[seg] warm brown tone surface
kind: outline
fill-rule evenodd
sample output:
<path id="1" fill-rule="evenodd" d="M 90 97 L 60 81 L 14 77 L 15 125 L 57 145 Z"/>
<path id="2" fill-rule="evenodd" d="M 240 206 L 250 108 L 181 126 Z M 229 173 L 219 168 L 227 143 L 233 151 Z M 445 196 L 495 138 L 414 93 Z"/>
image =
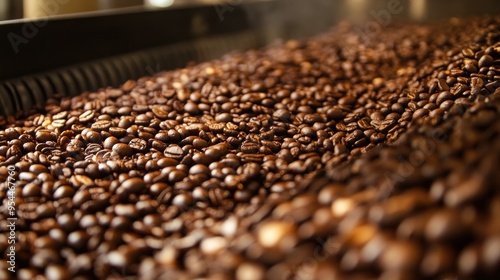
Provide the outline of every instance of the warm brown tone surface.
<path id="1" fill-rule="evenodd" d="M 290 42 L 260 50 L 227 55 L 221 59 L 125 83 L 122 87 L 49 102 L 42 113 L 4 125 L 0 133 L 0 182 L 8 180 L 8 166 L 15 166 L 17 226 L 16 259 L 17 278 L 34 280 L 37 274 L 50 279 L 120 279 L 129 275 L 143 279 L 186 279 L 205 277 L 212 279 L 371 279 L 379 277 L 386 279 L 498 279 L 500 263 L 500 194 L 498 189 L 500 144 L 500 18 L 486 18 L 467 20 L 454 20 L 432 25 L 402 25 L 385 28 L 373 37 L 358 36 L 352 26 L 340 25 L 330 32 L 302 43 Z M 0 253 L 7 252 L 7 183 L 1 189 Z M 0 279 L 14 278 L 4 260 L 0 262 Z"/>

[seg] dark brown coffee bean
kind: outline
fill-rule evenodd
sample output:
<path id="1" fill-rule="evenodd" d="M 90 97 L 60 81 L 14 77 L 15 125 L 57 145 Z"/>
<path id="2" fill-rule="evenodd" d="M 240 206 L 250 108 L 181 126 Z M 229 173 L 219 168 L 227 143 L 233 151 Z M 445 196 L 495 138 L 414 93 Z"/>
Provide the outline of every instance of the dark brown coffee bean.
<path id="1" fill-rule="evenodd" d="M 469 73 L 476 73 L 478 72 L 478 68 L 477 67 L 473 62 L 470 61 L 465 63 L 464 70 L 465 70 Z"/>
<path id="2" fill-rule="evenodd" d="M 189 174 L 194 175 L 200 174 L 204 174 L 208 175 L 210 173 L 210 169 L 206 166 L 202 164 L 197 164 L 193 166 L 189 169 Z"/>
<path id="3" fill-rule="evenodd" d="M 240 184 L 241 178 L 237 175 L 228 175 L 224 180 L 225 185 L 229 188 L 233 188 L 237 186 L 238 186 L 239 182 Z"/>
<path id="4" fill-rule="evenodd" d="M 92 258 L 89 254 L 80 254 L 75 257 L 71 262 L 68 267 L 68 271 L 73 274 L 84 274 L 90 272 L 93 267 L 93 263 Z"/>
<path id="5" fill-rule="evenodd" d="M 129 145 L 133 150 L 138 151 L 144 151 L 148 148 L 146 140 L 139 138 L 133 138 L 129 143 Z"/>
<path id="6" fill-rule="evenodd" d="M 164 120 L 168 118 L 168 111 L 163 108 L 162 108 L 159 106 L 154 106 L 152 109 L 153 114 L 158 118 L 162 120 Z"/>
<path id="7" fill-rule="evenodd" d="M 19 180 L 30 182 L 37 178 L 36 174 L 29 172 L 22 172 L 20 173 L 19 174 Z"/>
<path id="8" fill-rule="evenodd" d="M 66 123 L 66 120 L 62 119 L 56 119 L 58 120 L 53 120 L 52 122 L 52 126 L 56 128 L 61 128 L 65 127 Z"/>
<path id="9" fill-rule="evenodd" d="M 458 258 L 458 264 L 457 262 L 458 269 L 462 275 L 473 275 L 477 273 L 481 265 L 480 249 L 476 244 L 470 245 L 462 250 Z"/>
<path id="10" fill-rule="evenodd" d="M 196 149 L 201 150 L 209 146 L 208 142 L 200 138 L 195 138 L 192 143 L 193 147 Z"/>
<path id="11" fill-rule="evenodd" d="M 118 127 L 110 127 L 109 130 L 108 130 L 111 135 L 117 138 L 120 138 L 126 136 L 127 132 L 126 129 Z"/>
<path id="12" fill-rule="evenodd" d="M 379 143 L 385 140 L 386 136 L 385 134 L 381 133 L 375 133 L 370 136 L 370 140 L 374 143 Z"/>
<path id="13" fill-rule="evenodd" d="M 186 207 L 192 204 L 193 200 L 192 196 L 189 194 L 179 194 L 175 196 L 172 201 L 172 204 L 182 208 L 182 207 Z"/>
<path id="14" fill-rule="evenodd" d="M 260 245 L 266 248 L 275 248 L 279 250 L 285 251 L 295 245 L 296 239 L 295 226 L 289 223 L 276 221 L 270 221 L 266 223 L 261 225 L 260 226 L 257 232 L 257 239 Z M 270 238 L 271 235 L 274 238 Z"/>
<path id="15" fill-rule="evenodd" d="M 454 101 L 450 100 L 446 100 L 441 103 L 439 108 L 446 111 L 450 110 L 454 104 Z"/>
<path id="16" fill-rule="evenodd" d="M 344 116 L 344 114 L 342 110 L 338 108 L 331 108 L 326 111 L 326 114 L 329 120 L 339 120 L 343 118 Z"/>
<path id="17" fill-rule="evenodd" d="M 303 173 L 306 171 L 307 167 L 303 161 L 302 160 L 298 160 L 293 162 L 288 165 L 289 170 L 295 173 Z"/>
<path id="18" fill-rule="evenodd" d="M 184 156 L 184 152 L 180 146 L 174 144 L 171 144 L 165 149 L 164 153 L 167 158 L 169 158 L 177 160 L 181 160 Z"/>
<path id="19" fill-rule="evenodd" d="M 124 157 L 133 155 L 133 150 L 129 145 L 122 143 L 117 143 L 113 145 L 112 150 L 121 156 Z"/>
<path id="20" fill-rule="evenodd" d="M 355 104 L 356 100 L 354 97 L 350 96 L 345 96 L 343 97 L 338 100 L 338 104 L 343 105 L 351 105 Z"/>
<path id="21" fill-rule="evenodd" d="M 59 255 L 55 250 L 51 249 L 42 249 L 40 250 L 39 250 L 31 257 L 30 261 L 30 265 L 33 267 L 40 269 L 46 268 L 48 265 L 60 263 L 60 259 L 61 259 Z"/>
<path id="22" fill-rule="evenodd" d="M 69 186 L 62 186 L 58 188 L 57 188 L 53 194 L 54 199 L 56 199 L 67 198 L 72 197 L 75 192 L 73 188 Z"/>
<path id="23" fill-rule="evenodd" d="M 424 254 L 420 268 L 423 274 L 429 277 L 439 275 L 446 272 L 451 270 L 455 262 L 455 254 L 452 249 L 444 246 L 437 246 L 432 248 L 431 248 Z"/>
<path id="24" fill-rule="evenodd" d="M 480 68 L 483 67 L 488 67 L 494 64 L 494 59 L 489 55 L 484 55 L 479 59 L 478 64 Z"/>
<path id="25" fill-rule="evenodd" d="M 472 49 L 468 48 L 464 48 L 463 50 L 462 48 L 462 55 L 465 57 L 470 58 L 474 58 L 474 51 Z"/>
<path id="26" fill-rule="evenodd" d="M 121 183 L 121 187 L 129 193 L 137 193 L 143 190 L 145 186 L 145 185 L 144 181 L 140 178 L 130 178 Z"/>
<path id="27" fill-rule="evenodd" d="M 183 180 L 187 175 L 187 173 L 181 170 L 175 169 L 173 171 L 169 172 L 168 176 L 168 180 L 172 183 L 179 182 Z"/>
<path id="28" fill-rule="evenodd" d="M 448 91 L 449 89 L 449 87 L 445 80 L 441 79 L 439 79 L 438 82 L 438 86 L 439 90 L 443 92 L 444 91 Z"/>
<path id="29" fill-rule="evenodd" d="M 55 133 L 51 133 L 48 131 L 42 131 L 40 130 L 36 132 L 36 141 L 39 142 L 44 143 L 48 141 L 55 141 L 57 137 Z"/>
<path id="30" fill-rule="evenodd" d="M 413 117 L 416 118 L 421 118 L 429 114 L 429 110 L 424 108 L 421 108 L 417 110 L 413 113 Z"/>
<path id="31" fill-rule="evenodd" d="M 500 247 L 500 236 L 497 234 L 489 236 L 483 243 L 481 250 L 481 255 L 480 257 L 482 261 L 482 265 L 485 267 L 488 272 L 495 273 L 499 273 L 500 255 L 499 251 Z"/>
<path id="32" fill-rule="evenodd" d="M 428 239 L 432 241 L 453 241 L 462 238 L 468 234 L 467 229 L 461 218 L 459 213 L 455 210 L 441 210 L 431 215 L 425 227 L 425 234 Z"/>
<path id="33" fill-rule="evenodd" d="M 83 123 L 89 122 L 90 121 L 94 119 L 95 114 L 93 110 L 87 110 L 79 116 L 78 120 Z"/>
<path id="34" fill-rule="evenodd" d="M 453 96 L 449 91 L 442 91 L 438 96 L 436 100 L 436 103 L 439 105 L 443 103 L 443 101 L 450 100 L 454 97 Z"/>
<path id="35" fill-rule="evenodd" d="M 21 135 L 21 133 L 17 130 L 14 128 L 8 128 L 6 129 L 5 130 L 5 135 L 7 136 L 7 140 L 11 140 L 18 139 Z"/>
<path id="36" fill-rule="evenodd" d="M 397 121 L 393 119 L 389 119 L 387 120 L 383 120 L 381 121 L 377 120 L 373 120 L 371 121 L 371 125 L 373 126 L 379 131 L 383 133 L 386 133 L 392 128 L 396 125 Z"/>
<path id="37" fill-rule="evenodd" d="M 91 125 L 91 128 L 98 131 L 108 130 L 111 127 L 112 123 L 108 120 L 100 120 L 98 121 L 97 121 Z"/>
<path id="38" fill-rule="evenodd" d="M 83 250 L 86 248 L 89 237 L 87 233 L 82 230 L 78 230 L 80 231 L 75 231 L 70 233 L 68 236 L 68 245 L 76 250 Z"/>
<path id="39" fill-rule="evenodd" d="M 139 125 L 148 126 L 150 123 L 152 118 L 146 114 L 141 114 L 135 117 L 135 124 Z M 147 106 L 146 109 L 144 110 L 147 110 Z"/>
<path id="40" fill-rule="evenodd" d="M 200 114 L 199 113 L 200 111 L 196 103 L 189 101 L 184 106 L 184 110 L 188 113 L 192 115 Z"/>
<path id="41" fill-rule="evenodd" d="M 119 216 L 123 216 L 134 219 L 135 218 L 138 216 L 138 212 L 134 205 L 130 204 L 116 204 L 118 205 L 114 205 L 114 213 Z"/>
<path id="42" fill-rule="evenodd" d="M 241 149 L 244 153 L 251 154 L 256 153 L 258 152 L 260 147 L 258 144 L 250 142 L 243 142 L 241 148 Z"/>
<path id="43" fill-rule="evenodd" d="M 418 267 L 422 255 L 421 250 L 418 245 L 410 241 L 394 241 L 387 244 L 387 248 L 382 253 L 380 261 L 381 266 L 384 270 L 391 271 L 412 271 Z"/>
<path id="44" fill-rule="evenodd" d="M 496 89 L 500 87 L 500 81 L 497 80 L 486 84 L 485 87 L 486 89 L 489 93 L 493 93 L 497 90 Z"/>
<path id="45" fill-rule="evenodd" d="M 483 197 L 486 193 L 485 187 L 485 183 L 480 175 L 474 174 L 467 180 L 465 180 L 456 186 L 449 189 L 444 196 L 444 200 L 446 204 L 451 207 L 457 207 L 469 202 L 475 201 Z"/>

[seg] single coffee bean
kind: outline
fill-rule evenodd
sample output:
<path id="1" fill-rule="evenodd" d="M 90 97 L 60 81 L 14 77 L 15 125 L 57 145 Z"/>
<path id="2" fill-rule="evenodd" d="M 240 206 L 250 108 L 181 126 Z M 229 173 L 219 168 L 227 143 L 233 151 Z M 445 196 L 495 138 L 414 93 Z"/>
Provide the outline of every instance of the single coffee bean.
<path id="1" fill-rule="evenodd" d="M 98 131 L 108 130 L 111 127 L 112 123 L 108 120 L 99 120 L 101 121 L 97 121 L 91 125 L 91 128 Z"/>
<path id="2" fill-rule="evenodd" d="M 413 113 L 413 117 L 416 118 L 421 118 L 429 114 L 429 110 L 424 108 L 421 108 L 417 110 Z"/>
<path id="3" fill-rule="evenodd" d="M 113 145 L 112 150 L 121 156 L 124 157 L 133 155 L 133 150 L 129 145 L 122 143 L 117 143 Z"/>
<path id="4" fill-rule="evenodd" d="M 175 196 L 172 201 L 172 204 L 182 208 L 183 207 L 187 207 L 193 203 L 193 199 L 191 195 L 189 194 L 179 194 Z"/>
<path id="5" fill-rule="evenodd" d="M 296 239 L 295 226 L 289 223 L 276 221 L 270 221 L 260 226 L 257 232 L 257 239 L 260 245 L 266 248 L 275 248 L 284 251 L 288 250 L 295 245 Z"/>
<path id="6" fill-rule="evenodd" d="M 146 126 L 150 124 L 152 118 L 146 114 L 141 114 L 135 117 L 135 124 L 139 125 L 143 125 Z M 146 109 L 147 111 L 147 106 Z"/>
<path id="7" fill-rule="evenodd" d="M 411 271 L 417 268 L 420 262 L 421 257 L 422 253 L 420 248 L 414 243 L 410 241 L 395 241 L 387 243 L 387 249 L 382 252 L 380 261 L 382 269 L 389 271 Z"/>
<path id="8" fill-rule="evenodd" d="M 488 67 L 494 64 L 494 60 L 491 56 L 486 54 L 487 55 L 484 55 L 479 59 L 478 64 L 480 68 L 483 67 Z"/>
<path id="9" fill-rule="evenodd" d="M 171 144 L 165 149 L 164 153 L 167 158 L 169 158 L 177 160 L 181 160 L 184 156 L 184 152 L 181 147 L 175 144 Z"/>
<path id="10" fill-rule="evenodd" d="M 243 142 L 241 148 L 241 150 L 245 153 L 250 154 L 257 153 L 260 147 L 258 144 L 250 142 Z"/>
<path id="11" fill-rule="evenodd" d="M 354 97 L 350 96 L 345 96 L 343 97 L 338 100 L 338 104 L 343 105 L 353 105 L 356 101 L 356 99 Z"/>
<path id="12" fill-rule="evenodd" d="M 144 151 L 146 150 L 148 146 L 146 140 L 139 138 L 134 138 L 129 142 L 129 146 L 134 150 L 139 151 Z"/>
<path id="13" fill-rule="evenodd" d="M 430 277 L 435 276 L 450 270 L 453 266 L 455 262 L 455 255 L 452 249 L 445 246 L 437 246 L 432 248 L 431 248 L 424 254 L 420 268 L 423 274 Z"/>
<path id="14" fill-rule="evenodd" d="M 78 119 L 81 123 L 85 123 L 90 121 L 94 119 L 95 114 L 93 110 L 87 110 L 78 117 Z"/>
<path id="15" fill-rule="evenodd" d="M 461 218 L 459 213 L 455 210 L 441 210 L 431 215 L 425 227 L 425 234 L 428 239 L 432 241 L 453 241 L 463 237 L 467 235 L 467 229 Z"/>

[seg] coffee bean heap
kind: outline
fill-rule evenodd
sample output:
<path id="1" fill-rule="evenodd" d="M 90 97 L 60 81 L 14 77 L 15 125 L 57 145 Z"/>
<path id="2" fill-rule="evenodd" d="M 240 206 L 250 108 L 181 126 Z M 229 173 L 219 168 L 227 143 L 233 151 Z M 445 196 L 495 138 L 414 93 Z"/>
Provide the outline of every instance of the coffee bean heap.
<path id="1" fill-rule="evenodd" d="M 262 221 L 257 233 L 268 238 L 262 240 L 261 259 L 265 258 L 273 265 L 266 275 L 271 279 L 281 279 L 279 275 L 293 275 L 298 279 L 404 279 L 498 279 L 500 274 L 500 191 L 498 187 L 500 160 L 500 88 L 494 94 L 470 107 L 463 117 L 454 116 L 446 122 L 436 126 L 430 124 L 411 128 L 392 145 L 383 145 L 348 163 L 329 168 L 309 185 L 308 191 L 278 205 L 269 217 Z M 270 231 L 279 232 L 293 226 L 297 229 L 288 233 L 291 237 L 283 237 L 279 242 L 272 239 Z M 300 254 L 277 257 L 266 251 L 266 245 L 274 241 L 283 254 Z"/>
<path id="2" fill-rule="evenodd" d="M 129 276 L 145 279 L 188 279 L 204 277 L 211 279 L 330 279 L 334 277 L 350 279 L 394 279 L 498 276 L 500 227 L 494 217 L 499 211 L 500 199 L 494 183 L 498 181 L 499 126 L 500 18 L 487 17 L 422 25 L 402 24 L 389 27 L 367 43 L 349 24 L 340 24 L 330 32 L 303 42 L 291 41 L 258 50 L 230 54 L 216 60 L 127 82 L 119 88 L 109 88 L 72 97 L 49 100 L 44 111 L 22 118 L 2 120 L 4 128 L 0 132 L 0 182 L 7 180 L 9 166 L 16 166 L 17 243 L 16 248 L 17 277 L 21 279 L 118 279 Z M 7 252 L 7 186 L 3 184 L 0 190 L 0 252 Z M 2 253 L 0 279 L 12 279 Z"/>

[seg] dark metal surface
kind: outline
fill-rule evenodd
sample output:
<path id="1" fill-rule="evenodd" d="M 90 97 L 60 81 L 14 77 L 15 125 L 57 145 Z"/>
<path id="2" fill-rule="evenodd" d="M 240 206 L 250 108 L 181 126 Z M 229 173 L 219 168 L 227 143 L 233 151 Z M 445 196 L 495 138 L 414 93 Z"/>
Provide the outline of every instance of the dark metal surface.
<path id="1" fill-rule="evenodd" d="M 202 40 L 192 41 L 130 53 L 123 55 L 88 62 L 40 73 L 7 80 L 0 82 L 0 115 L 14 115 L 19 112 L 28 110 L 37 105 L 41 106 L 48 99 L 57 94 L 68 96 L 73 96 L 85 91 L 91 91 L 110 86 L 117 86 L 129 79 L 135 79 L 142 76 L 151 75 L 161 70 L 181 67 L 190 61 L 202 61 L 217 57 L 232 50 L 259 46 L 258 40 L 253 32 L 240 32 L 236 34 L 206 38 Z"/>
<path id="2" fill-rule="evenodd" d="M 243 9 L 235 9 L 230 17 L 221 22 L 213 7 L 182 8 L 169 10 L 147 11 L 123 14 L 66 19 L 57 19 L 49 20 L 43 27 L 36 27 L 35 22 L 23 21 L 18 21 L 11 23 L 0 23 L 0 33 L 3 37 L 0 41 L 0 80 L 2 80 L 83 62 L 122 54 L 139 50 L 191 40 L 201 36 L 227 34 L 243 30 L 250 27 Z M 194 20 L 202 21 L 205 27 L 204 34 L 196 34 L 192 32 Z M 25 43 L 13 43 L 15 36 L 20 36 Z M 35 28 L 32 34 L 27 33 L 27 28 Z"/>

